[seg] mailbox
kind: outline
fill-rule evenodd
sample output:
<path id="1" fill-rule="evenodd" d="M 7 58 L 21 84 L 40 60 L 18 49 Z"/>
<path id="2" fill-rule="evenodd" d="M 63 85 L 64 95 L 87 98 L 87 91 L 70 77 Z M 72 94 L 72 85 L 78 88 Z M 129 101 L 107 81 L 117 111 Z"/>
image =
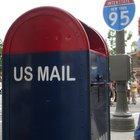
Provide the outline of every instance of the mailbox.
<path id="1" fill-rule="evenodd" d="M 109 140 L 109 112 L 108 89 L 107 83 L 109 78 L 108 71 L 108 52 L 107 47 L 103 39 L 97 31 L 96 31 L 77 19 L 67 12 L 61 9 L 54 7 L 41 7 L 30 10 L 20 17 L 12 24 L 7 33 L 4 41 L 3 52 L 3 131 L 3 140 L 54 140 L 58 139 L 61 140 L 94 140 L 105 139 Z"/>

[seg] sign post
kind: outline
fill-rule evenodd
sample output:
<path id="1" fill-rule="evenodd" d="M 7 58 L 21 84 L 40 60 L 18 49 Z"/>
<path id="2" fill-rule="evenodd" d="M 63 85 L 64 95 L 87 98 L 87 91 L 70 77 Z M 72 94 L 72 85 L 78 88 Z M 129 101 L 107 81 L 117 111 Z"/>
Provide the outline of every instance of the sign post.
<path id="1" fill-rule="evenodd" d="M 133 0 L 107 0 L 105 3 L 104 7 L 103 14 L 105 21 L 109 27 L 115 30 L 116 30 L 116 54 L 123 54 L 121 55 L 122 57 L 125 52 L 125 46 L 124 35 L 124 31 L 123 29 L 129 25 L 133 18 L 135 13 L 135 5 Z M 117 101 L 116 110 L 111 119 L 111 130 L 114 131 L 133 131 L 135 127 L 134 124 L 134 119 L 129 111 L 127 101 L 127 92 L 126 94 L 127 88 L 127 83 L 128 79 L 114 79 L 116 78 L 110 80 L 116 80 Z M 112 74 L 115 71 L 111 71 Z M 120 56 L 118 55 L 117 57 L 119 58 Z"/>

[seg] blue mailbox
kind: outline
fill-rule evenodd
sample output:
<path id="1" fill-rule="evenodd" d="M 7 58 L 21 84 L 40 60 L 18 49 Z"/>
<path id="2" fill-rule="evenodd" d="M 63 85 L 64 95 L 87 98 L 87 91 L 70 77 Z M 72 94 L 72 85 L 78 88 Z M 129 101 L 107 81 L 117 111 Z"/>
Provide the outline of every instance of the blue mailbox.
<path id="1" fill-rule="evenodd" d="M 3 53 L 3 123 L 3 140 L 92 140 L 105 139 L 109 140 L 109 111 L 108 90 L 107 83 L 109 78 L 108 71 L 108 52 L 107 47 L 102 37 L 93 29 L 92 29 L 85 24 L 76 19 L 69 13 L 61 9 L 54 7 L 41 7 L 29 11 L 24 14 L 15 21 L 9 29 L 4 40 Z"/>

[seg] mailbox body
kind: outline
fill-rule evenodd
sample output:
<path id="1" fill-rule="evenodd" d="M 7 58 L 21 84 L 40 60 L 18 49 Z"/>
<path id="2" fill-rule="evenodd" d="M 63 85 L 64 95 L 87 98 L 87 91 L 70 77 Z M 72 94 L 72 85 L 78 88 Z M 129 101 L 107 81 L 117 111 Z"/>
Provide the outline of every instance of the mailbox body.
<path id="1" fill-rule="evenodd" d="M 91 89 L 90 86 L 92 79 L 90 78 L 91 74 L 94 82 L 96 78 L 97 73 L 103 75 L 105 81 L 108 81 L 108 54 L 104 42 L 98 33 L 76 19 L 67 12 L 55 7 L 43 7 L 34 9 L 26 13 L 16 20 L 10 28 L 5 38 L 3 52 L 3 140 L 45 140 L 54 140 L 58 139 L 65 140 L 93 140 L 106 137 L 109 140 L 109 109 L 107 89 L 106 85 L 104 85 L 99 93 L 96 87 Z M 95 75 L 92 75 L 91 65 L 96 65 L 97 69 Z M 97 97 L 100 93 L 101 101 L 97 102 Z M 104 115 L 98 121 L 97 119 L 99 115 Z M 92 40 L 95 47 L 95 51 L 93 51 Z M 101 123 L 104 128 L 102 129 L 100 126 Z M 100 63 L 105 64 L 100 67 Z M 91 116 L 91 113 L 96 115 Z M 99 48 L 98 45 L 102 45 Z"/>

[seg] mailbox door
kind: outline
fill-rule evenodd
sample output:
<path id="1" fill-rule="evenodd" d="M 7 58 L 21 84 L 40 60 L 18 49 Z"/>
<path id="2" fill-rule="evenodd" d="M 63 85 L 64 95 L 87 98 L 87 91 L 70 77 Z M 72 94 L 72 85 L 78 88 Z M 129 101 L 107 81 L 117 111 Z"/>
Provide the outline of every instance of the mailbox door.
<path id="1" fill-rule="evenodd" d="M 91 136 L 91 140 L 100 139 L 105 139 L 109 140 L 110 138 L 110 130 L 109 125 L 110 127 L 110 122 L 109 117 L 110 119 L 109 110 L 109 98 L 107 82 L 108 80 L 108 58 L 105 57 L 94 52 L 91 52 L 90 55 L 90 69 L 91 85 L 90 99 L 91 105 L 91 131 L 92 135 Z"/>

